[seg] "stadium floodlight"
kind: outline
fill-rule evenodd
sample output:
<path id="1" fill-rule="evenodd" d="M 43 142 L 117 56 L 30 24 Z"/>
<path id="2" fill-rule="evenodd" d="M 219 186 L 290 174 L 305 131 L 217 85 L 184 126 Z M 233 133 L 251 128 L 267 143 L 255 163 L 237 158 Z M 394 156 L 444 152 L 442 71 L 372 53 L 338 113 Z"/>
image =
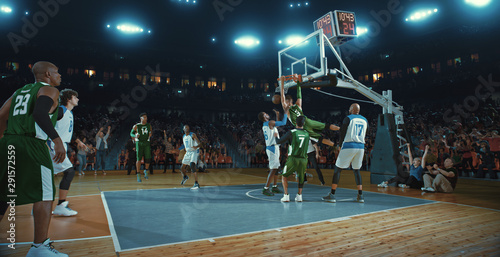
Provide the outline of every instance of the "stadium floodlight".
<path id="1" fill-rule="evenodd" d="M 140 33 L 144 31 L 144 29 L 139 27 L 135 25 L 126 24 L 122 24 L 115 27 L 120 31 L 124 33 L 131 34 L 133 34 Z M 109 24 L 108 26 L 110 26 Z"/>
<path id="2" fill-rule="evenodd" d="M 12 8 L 7 6 L 1 6 L 0 9 L 1 12 L 6 13 L 10 13 L 12 12 Z"/>
<path id="3" fill-rule="evenodd" d="M 425 19 L 429 17 L 438 12 L 438 9 L 432 9 L 434 10 L 429 9 L 427 10 L 418 11 L 413 13 L 412 13 L 410 17 L 405 18 L 405 21 L 420 21 Z"/>
<path id="4" fill-rule="evenodd" d="M 27 11 L 26 10 L 25 15 L 29 15 L 29 12 Z"/>
<path id="5" fill-rule="evenodd" d="M 255 38 L 251 36 L 243 36 L 245 37 L 241 37 L 236 40 L 235 39 L 235 44 L 245 48 L 251 48 L 255 47 L 260 44 L 260 41 Z"/>
<path id="6" fill-rule="evenodd" d="M 357 27 L 356 30 L 358 36 L 360 36 L 364 34 L 368 33 L 368 28 L 362 27 Z"/>
<path id="7" fill-rule="evenodd" d="M 491 0 L 465 0 L 465 4 L 466 3 L 473 6 L 478 7 L 484 7 L 488 5 L 489 3 L 490 5 Z"/>
<path id="8" fill-rule="evenodd" d="M 292 45 L 300 42 L 303 41 L 304 37 L 305 36 L 297 35 L 291 35 L 287 37 L 285 41 L 287 45 Z"/>
<path id="9" fill-rule="evenodd" d="M 293 4 L 290 4 L 291 9 L 293 6 Z"/>

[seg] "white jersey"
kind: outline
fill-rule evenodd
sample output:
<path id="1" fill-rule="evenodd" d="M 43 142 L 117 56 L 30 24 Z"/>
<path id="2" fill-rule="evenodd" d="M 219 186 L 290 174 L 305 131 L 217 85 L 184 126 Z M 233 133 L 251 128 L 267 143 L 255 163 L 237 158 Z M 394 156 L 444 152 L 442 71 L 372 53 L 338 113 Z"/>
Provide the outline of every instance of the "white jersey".
<path id="1" fill-rule="evenodd" d="M 349 115 L 344 122 L 348 119 L 349 123 L 343 142 L 342 148 L 351 148 L 364 149 L 365 139 L 366 132 L 368 125 L 366 118 L 360 115 Z"/>
<path id="2" fill-rule="evenodd" d="M 193 138 L 194 133 L 190 132 L 190 134 L 188 135 L 183 134 L 183 143 L 185 147 L 186 151 L 186 152 L 190 152 L 198 150 L 199 149 L 194 149 L 192 148 L 198 146 L 198 143 Z"/>
<path id="3" fill-rule="evenodd" d="M 266 146 L 271 146 L 276 145 L 276 141 L 277 137 L 279 140 L 279 135 L 276 125 L 272 130 L 269 126 L 269 121 L 263 123 L 263 127 L 262 127 L 265 140 Z M 273 135 L 277 134 L 278 136 L 276 137 Z"/>
<path id="4" fill-rule="evenodd" d="M 73 133 L 74 119 L 72 111 L 68 111 L 66 107 L 65 106 L 61 106 L 63 110 L 63 114 L 64 113 L 62 118 L 56 122 L 55 129 L 63 142 L 66 143 L 70 143 Z"/>

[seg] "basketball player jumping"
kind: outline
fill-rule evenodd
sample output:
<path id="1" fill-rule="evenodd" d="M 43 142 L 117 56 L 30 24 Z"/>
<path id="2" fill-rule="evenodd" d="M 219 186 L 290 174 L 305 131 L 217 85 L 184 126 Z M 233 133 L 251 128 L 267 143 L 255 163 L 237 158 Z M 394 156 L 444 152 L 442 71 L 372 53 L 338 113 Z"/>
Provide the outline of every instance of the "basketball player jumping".
<path id="1" fill-rule="evenodd" d="M 144 156 L 145 171 L 144 169 L 144 178 L 148 180 L 148 171 L 151 160 L 151 154 L 150 139 L 152 135 L 152 130 L 151 126 L 147 121 L 147 113 L 141 113 L 140 116 L 141 123 L 134 125 L 130 133 L 130 135 L 136 143 L 136 153 L 137 159 L 136 163 L 137 181 L 142 182 L 140 173 L 139 171 L 141 167 L 141 161 Z"/>
<path id="2" fill-rule="evenodd" d="M 262 192 L 263 195 L 272 196 L 276 193 L 281 193 L 277 186 L 278 172 L 280 165 L 280 148 L 278 144 L 276 144 L 276 138 L 280 139 L 277 127 L 286 125 L 287 117 L 285 113 L 282 121 L 270 120 L 270 115 L 264 112 L 260 112 L 258 115 L 259 120 L 263 121 L 263 128 L 262 126 L 263 134 L 265 139 L 266 147 L 266 153 L 268 157 L 270 170 L 267 179 L 266 184 Z M 273 110 L 276 115 L 276 120 L 280 119 L 279 118 L 279 111 Z M 269 188 L 272 179 L 274 183 L 271 191 Z"/>
<path id="3" fill-rule="evenodd" d="M 298 116 L 305 116 L 305 121 L 304 130 L 308 131 L 310 137 L 313 142 L 317 142 L 332 146 L 334 145 L 333 142 L 328 139 L 323 138 L 321 133 L 328 129 L 331 130 L 336 131 L 340 129 L 338 126 L 332 124 L 328 125 L 324 123 L 309 119 L 303 114 L 302 107 L 302 103 L 301 88 L 299 84 L 297 84 L 297 99 L 294 105 L 292 96 L 284 94 L 284 87 L 280 85 L 281 102 L 284 110 L 292 124 L 296 127 L 296 120 Z"/>

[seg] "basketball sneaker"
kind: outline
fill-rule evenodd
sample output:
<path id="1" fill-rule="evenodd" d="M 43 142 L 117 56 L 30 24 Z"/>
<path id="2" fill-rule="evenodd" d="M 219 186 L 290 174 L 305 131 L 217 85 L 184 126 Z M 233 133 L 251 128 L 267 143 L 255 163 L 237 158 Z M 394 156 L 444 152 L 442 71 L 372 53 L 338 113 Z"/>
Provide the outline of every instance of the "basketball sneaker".
<path id="1" fill-rule="evenodd" d="M 200 187 L 198 183 L 195 183 L 191 189 L 192 190 L 198 190 Z"/>
<path id="2" fill-rule="evenodd" d="M 142 182 L 139 172 L 137 175 L 137 182 Z"/>
<path id="3" fill-rule="evenodd" d="M 148 176 L 148 171 L 146 170 L 144 170 L 144 177 L 147 181 L 149 177 Z"/>
<path id="4" fill-rule="evenodd" d="M 27 257 L 46 256 L 50 257 L 51 256 L 62 257 L 66 257 L 69 255 L 62 253 L 59 252 L 51 245 L 52 243 L 48 237 L 41 245 L 37 247 L 33 245 L 31 247 L 27 255 L 26 254 Z"/>
<path id="5" fill-rule="evenodd" d="M 289 202 L 290 201 L 289 196 L 289 194 L 284 194 L 284 195 L 281 199 L 280 201 L 283 202 Z"/>
<path id="6" fill-rule="evenodd" d="M 322 198 L 323 201 L 331 202 L 335 203 L 336 202 L 336 198 L 334 194 L 333 196 L 330 192 L 327 196 L 323 197 Z"/>
<path id="7" fill-rule="evenodd" d="M 275 193 L 283 193 L 277 186 L 273 186 L 272 188 L 272 192 Z"/>
<path id="8" fill-rule="evenodd" d="M 407 189 L 411 187 L 405 184 L 399 184 L 400 189 L 401 188 L 404 188 Z"/>
<path id="9" fill-rule="evenodd" d="M 295 201 L 298 202 L 302 202 L 303 200 L 302 199 L 302 195 L 301 194 L 297 194 L 295 198 Z"/>
<path id="10" fill-rule="evenodd" d="M 64 202 L 58 205 L 57 205 L 52 213 L 54 215 L 69 216 L 73 216 L 77 214 L 78 212 L 73 210 L 68 207 L 68 201 L 64 201 Z"/>
<path id="11" fill-rule="evenodd" d="M 363 195 L 358 194 L 357 197 L 356 201 L 360 203 L 364 203 L 364 199 Z"/>
<path id="12" fill-rule="evenodd" d="M 376 186 L 384 188 L 388 187 L 388 184 L 384 181 L 385 182 L 382 182 Z"/>
<path id="13" fill-rule="evenodd" d="M 185 183 L 189 178 L 187 175 L 184 175 L 182 181 L 181 180 L 181 185 L 184 185 Z"/>
<path id="14" fill-rule="evenodd" d="M 266 189 L 264 188 L 262 192 L 262 194 L 266 195 L 267 196 L 274 196 L 274 193 L 270 191 L 272 190 L 268 189 L 270 188 Z"/>

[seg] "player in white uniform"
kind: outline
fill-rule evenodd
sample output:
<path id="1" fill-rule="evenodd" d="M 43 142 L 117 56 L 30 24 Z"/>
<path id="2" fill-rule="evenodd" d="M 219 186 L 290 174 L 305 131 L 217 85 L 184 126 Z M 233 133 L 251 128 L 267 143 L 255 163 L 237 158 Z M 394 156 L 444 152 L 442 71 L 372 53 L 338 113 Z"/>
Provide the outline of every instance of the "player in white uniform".
<path id="1" fill-rule="evenodd" d="M 195 133 L 190 132 L 190 129 L 188 125 L 185 125 L 183 129 L 185 133 L 183 136 L 183 142 L 186 152 L 182 161 L 181 172 L 183 176 L 183 181 L 182 179 L 181 186 L 190 178 L 186 174 L 188 165 L 190 166 L 191 172 L 194 173 L 195 181 L 194 186 L 190 189 L 199 189 L 198 177 L 197 174 L 196 163 L 198 162 L 199 152 L 200 143 Z"/>
<path id="2" fill-rule="evenodd" d="M 270 169 L 266 183 L 266 184 L 262 192 L 263 194 L 268 196 L 272 196 L 276 193 L 283 193 L 279 189 L 277 185 L 278 175 L 278 170 L 280 166 L 280 148 L 278 144 L 276 144 L 276 138 L 280 139 L 277 127 L 281 126 L 286 125 L 287 117 L 286 113 L 285 113 L 282 121 L 270 120 L 270 116 L 264 112 L 260 112 L 258 115 L 259 120 L 263 121 L 263 128 L 262 126 L 263 134 L 265 139 L 266 147 L 266 153 L 268 157 L 269 163 L 269 169 Z M 276 119 L 279 119 L 279 111 L 273 110 L 276 114 Z M 269 187 L 272 179 L 274 184 L 271 191 Z"/>
<path id="3" fill-rule="evenodd" d="M 74 119 L 72 109 L 77 106 L 79 101 L 77 92 L 70 89 L 65 89 L 60 92 L 60 97 L 59 118 L 55 126 L 55 129 L 63 142 L 66 152 L 68 152 L 68 145 L 71 141 L 74 125 Z M 63 172 L 63 177 L 60 183 L 59 190 L 59 201 L 53 212 L 54 215 L 73 216 L 79 212 L 73 210 L 68 207 L 68 202 L 66 199 L 71 182 L 75 174 L 75 171 L 69 157 L 67 155 L 62 163 L 57 163 L 53 161 L 54 175 Z M 54 144 L 51 140 L 48 140 L 48 144 L 50 148 L 50 152 L 52 159 L 55 155 Z M 79 139 L 74 140 L 79 144 L 82 149 L 87 147 Z"/>
<path id="4" fill-rule="evenodd" d="M 354 171 L 355 179 L 357 185 L 358 191 L 357 201 L 363 203 L 364 203 L 364 198 L 362 194 L 362 182 L 360 172 L 360 167 L 361 169 L 364 153 L 364 148 L 366 131 L 368 126 L 368 123 L 365 117 L 359 115 L 360 107 L 356 102 L 350 106 L 349 113 L 350 115 L 344 119 L 341 129 L 341 143 L 342 147 L 336 162 L 332 181 L 331 192 L 326 196 L 322 198 L 325 201 L 336 202 L 335 193 L 342 169 L 347 169 L 351 164 Z"/>

